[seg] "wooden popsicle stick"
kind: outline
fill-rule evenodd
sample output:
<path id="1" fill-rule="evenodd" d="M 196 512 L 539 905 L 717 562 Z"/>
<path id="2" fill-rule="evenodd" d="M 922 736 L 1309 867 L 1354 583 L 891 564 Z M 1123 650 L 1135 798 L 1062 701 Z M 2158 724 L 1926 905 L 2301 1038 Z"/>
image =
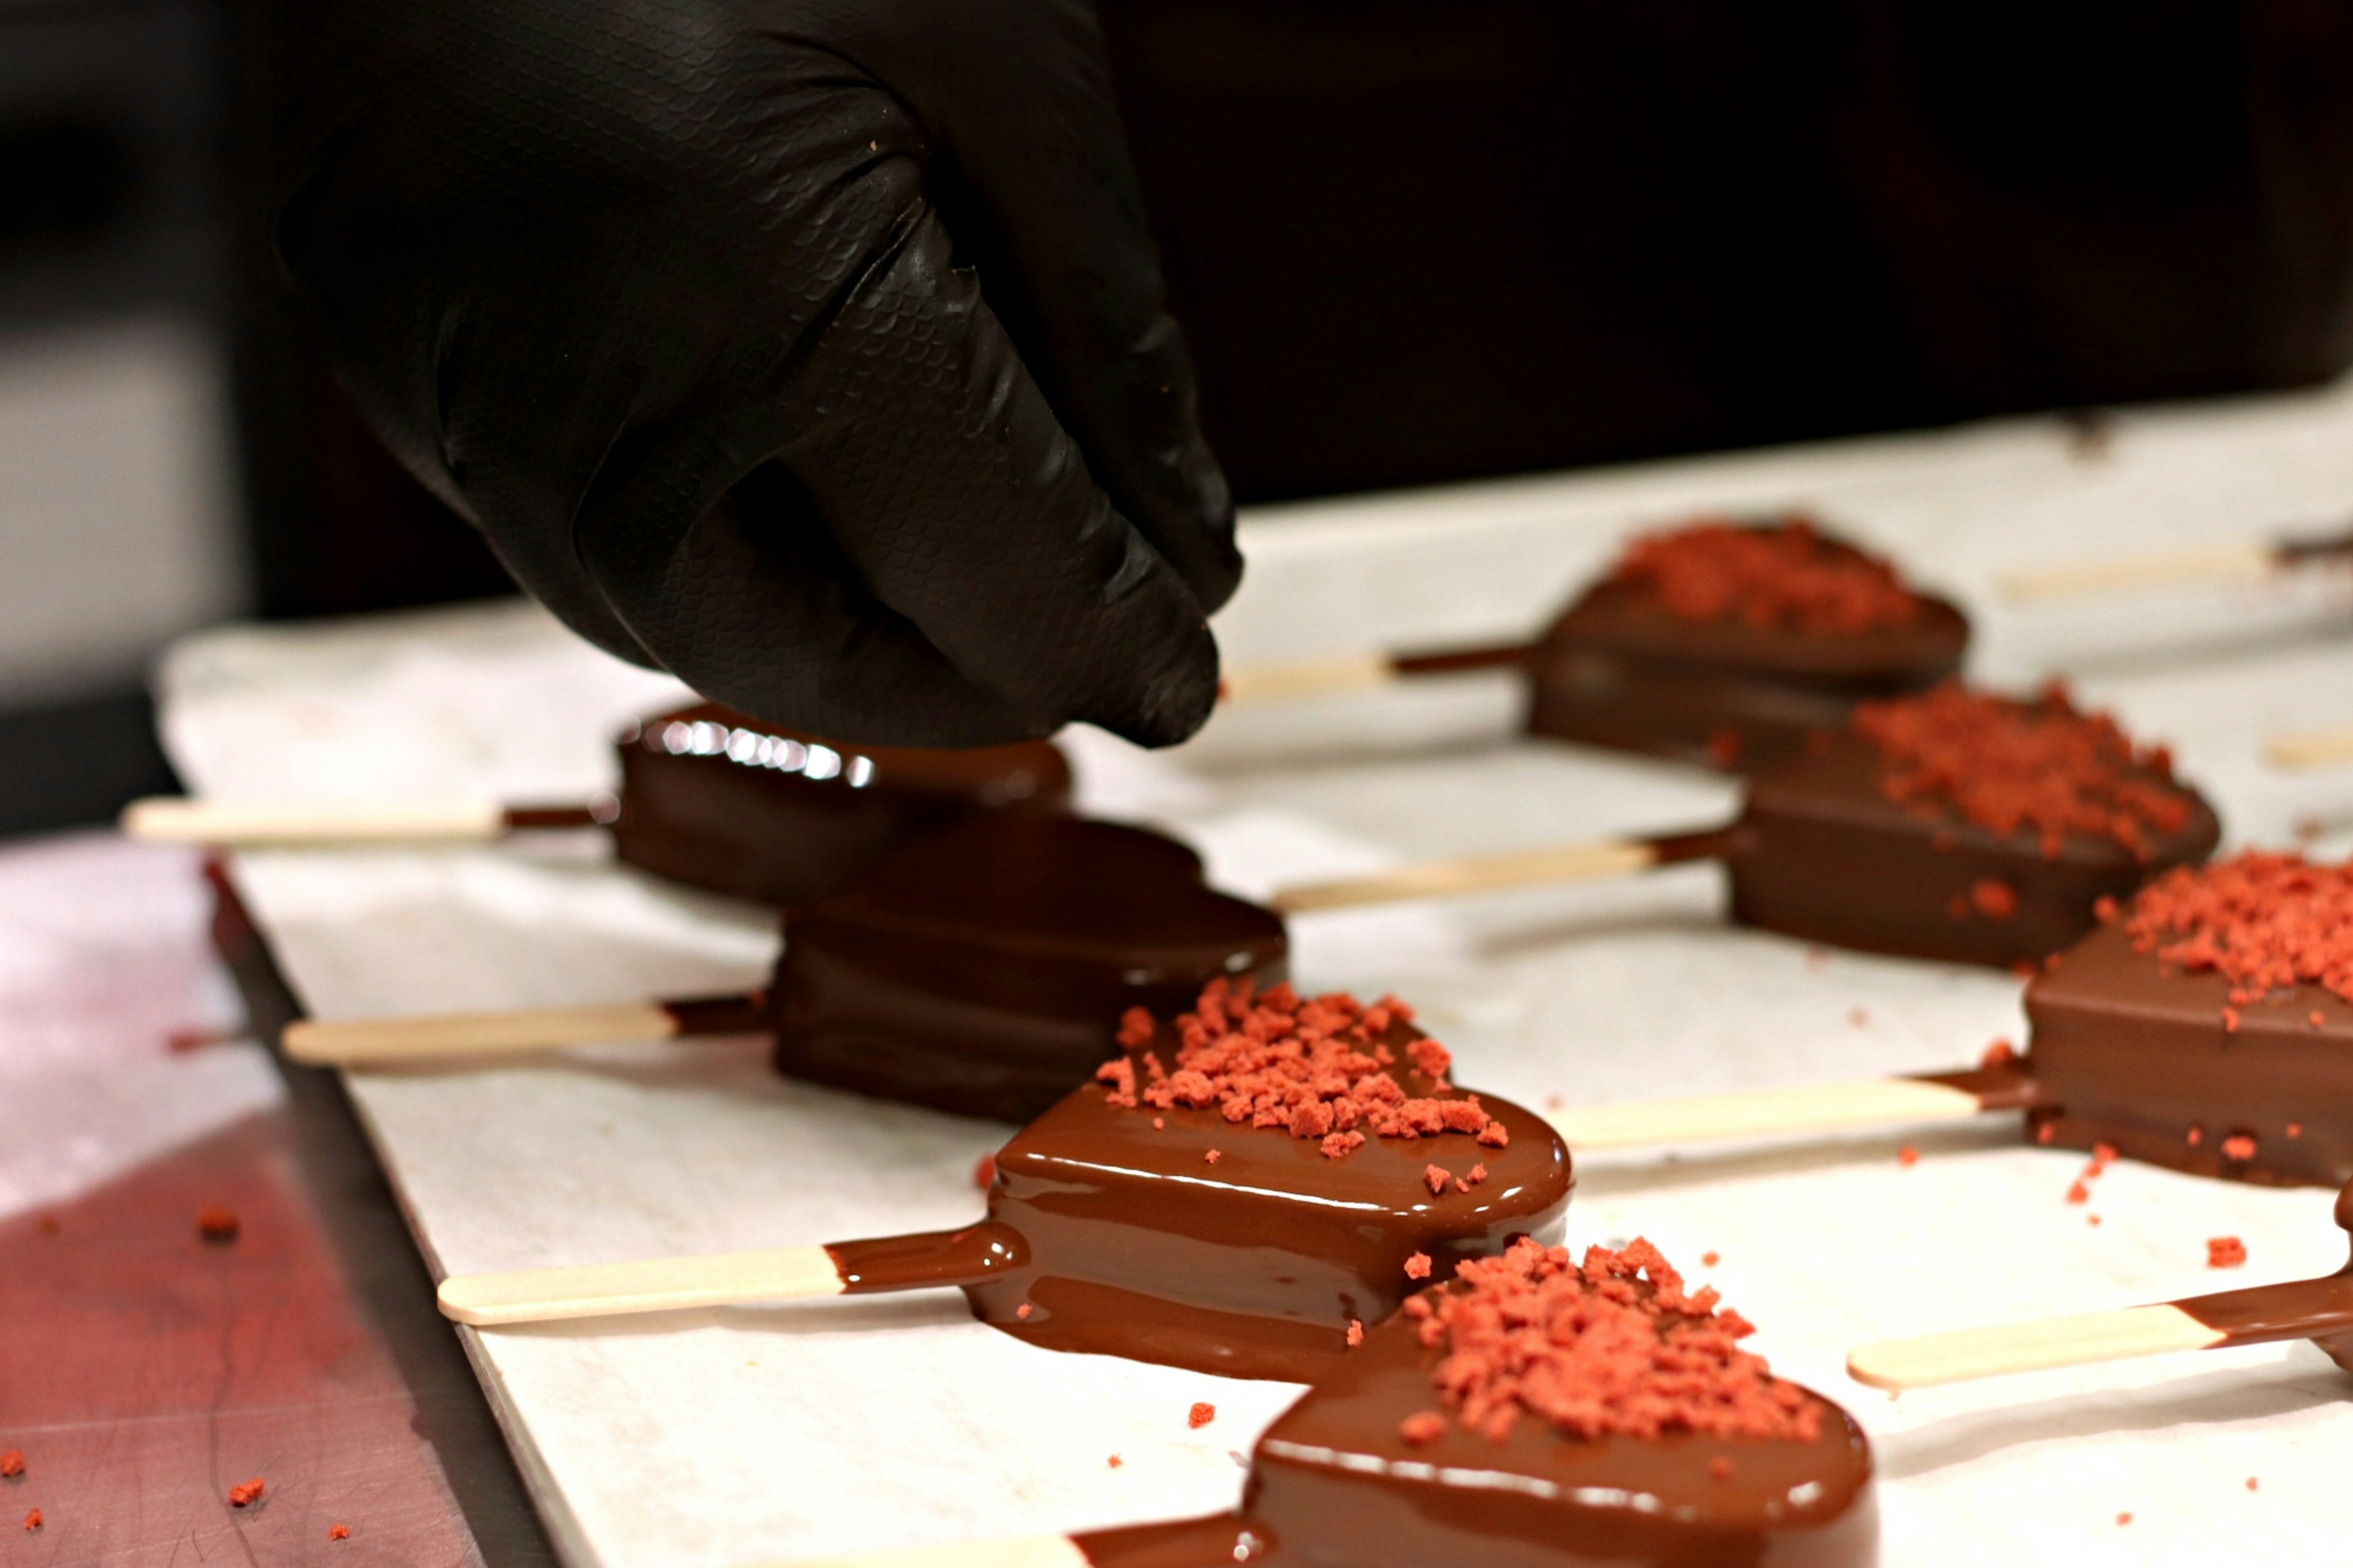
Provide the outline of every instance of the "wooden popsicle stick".
<path id="1" fill-rule="evenodd" d="M 1849 1352 L 1847 1366 L 1851 1377 L 1874 1388 L 1899 1390 L 2002 1374 L 2215 1347 L 2230 1337 L 2171 1304 L 2160 1304 L 1889 1341 L 1857 1347 Z"/>
<path id="2" fill-rule="evenodd" d="M 1672 1145 L 1776 1134 L 1970 1120 L 1985 1111 L 1980 1097 L 1943 1084 L 1899 1079 L 1759 1090 L 1656 1101 L 1599 1106 L 1549 1113 L 1549 1120 L 1574 1152 L 1647 1145 Z"/>
<path id="3" fill-rule="evenodd" d="M 1092 1568 L 1092 1561 L 1074 1541 L 1062 1534 L 903 1549 L 841 1557 L 795 1561 L 789 1568 Z M 787 1568 L 781 1563 L 757 1565 L 754 1568 Z"/>
<path id="4" fill-rule="evenodd" d="M 385 1064 L 555 1048 L 575 1045 L 668 1039 L 681 1033 L 676 1013 L 658 1002 L 634 1002 L 592 1005 L 352 1020 L 299 1020 L 286 1026 L 280 1045 L 291 1059 L 317 1065 Z"/>
<path id="5" fill-rule="evenodd" d="M 823 1298 L 843 1294 L 845 1286 L 833 1256 L 821 1245 L 451 1277 L 438 1289 L 441 1313 L 458 1322 L 483 1326 L 653 1312 L 704 1307 Z"/>
<path id="6" fill-rule="evenodd" d="M 2279 547 L 2268 542 L 2246 541 L 2005 573 L 1998 580 L 2002 595 L 2016 603 L 2031 603 L 2208 584 L 2221 584 L 2265 580 L 2282 568 Z"/>
<path id="7" fill-rule="evenodd" d="M 2353 725 L 2277 735 L 2265 742 L 2265 757 L 2274 766 L 2294 770 L 2325 767 L 2353 762 Z"/>
<path id="8" fill-rule="evenodd" d="M 234 847 L 337 844 L 457 844 L 489 842 L 506 831 L 505 812 L 497 803 L 475 801 L 334 804 L 244 804 L 163 797 L 136 800 L 122 811 L 120 826 L 126 836 L 141 841 Z"/>
<path id="9" fill-rule="evenodd" d="M 1398 679 L 1396 666 L 1388 655 L 1370 650 L 1343 655 L 1243 667 L 1224 672 L 1221 681 L 1223 701 L 1229 704 L 1244 704 L 1376 689 Z"/>
<path id="10" fill-rule="evenodd" d="M 1453 896 L 1556 881 L 1595 879 L 1645 869 L 1662 860 L 1659 846 L 1647 840 L 1610 839 L 1575 845 L 1429 862 L 1354 879 L 1301 885 L 1278 890 L 1269 901 L 1277 911 L 1287 914 L 1379 902 Z"/>

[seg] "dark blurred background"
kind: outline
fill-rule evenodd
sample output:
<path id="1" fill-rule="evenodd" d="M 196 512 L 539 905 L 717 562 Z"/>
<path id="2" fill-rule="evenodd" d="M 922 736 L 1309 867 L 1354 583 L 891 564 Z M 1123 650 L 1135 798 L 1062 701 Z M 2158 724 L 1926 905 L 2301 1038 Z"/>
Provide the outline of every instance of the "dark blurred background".
<path id="1" fill-rule="evenodd" d="M 2353 5 L 2335 0 L 2086 0 L 2069 7 L 1824 0 L 1771 7 L 1699 0 L 1628 6 L 1552 0 L 1101 0 L 1147 200 L 1199 366 L 1210 432 L 1244 502 L 1941 423 L 1994 414 L 2314 384 L 2353 356 Z M 142 672 L 172 636 L 225 617 L 342 615 L 510 591 L 480 542 L 385 458 L 321 367 L 269 264 L 256 16 L 245 0 L 0 0 L 0 833 L 95 819 L 170 779 L 151 735 Z"/>

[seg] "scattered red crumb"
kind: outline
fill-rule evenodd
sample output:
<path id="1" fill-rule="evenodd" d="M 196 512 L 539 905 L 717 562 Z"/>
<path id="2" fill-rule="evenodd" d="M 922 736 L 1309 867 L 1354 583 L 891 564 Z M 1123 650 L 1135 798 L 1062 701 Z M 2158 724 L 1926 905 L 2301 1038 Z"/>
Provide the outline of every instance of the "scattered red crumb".
<path id="1" fill-rule="evenodd" d="M 1215 1149 L 1210 1149 L 1205 1152 L 1204 1159 L 1207 1163 L 1215 1164 L 1221 1157 L 1221 1151 Z"/>
<path id="2" fill-rule="evenodd" d="M 2093 1227 L 2098 1227 L 2102 1222 L 2100 1215 L 2089 1213 L 2086 1216 L 2087 1225 Z"/>
<path id="3" fill-rule="evenodd" d="M 2221 1150 L 2225 1158 L 2237 1162 L 2244 1162 L 2253 1159 L 2258 1148 L 2257 1141 L 2252 1136 L 2244 1134 L 2234 1134 L 2224 1139 L 2221 1146 Z"/>
<path id="4" fill-rule="evenodd" d="M 1973 883 L 1969 894 L 1971 903 L 1979 913 L 1989 919 L 2008 919 L 2015 914 L 2017 907 L 2017 893 L 2009 884 L 1995 879 L 1980 879 Z"/>
<path id="5" fill-rule="evenodd" d="M 23 1528 L 26 1531 L 37 1531 L 43 1527 L 43 1517 L 41 1509 L 35 1508 L 28 1510 L 24 1519 Z"/>
<path id="6" fill-rule="evenodd" d="M 2193 1122 L 2186 1129 L 2185 1137 L 2187 1147 L 2195 1148 L 2202 1145 L 2205 1135 L 2202 1124 Z"/>
<path id="7" fill-rule="evenodd" d="M 341 1523 L 333 1523 L 329 1527 L 328 1539 L 332 1542 L 350 1539 L 351 1532 L 349 1527 Z"/>
<path id="8" fill-rule="evenodd" d="M 2099 1171 L 2113 1163 L 2120 1157 L 2120 1152 L 2116 1146 L 2105 1141 L 2094 1141 L 2092 1152 L 2093 1166 Z"/>
<path id="9" fill-rule="evenodd" d="M 1096 1072 L 1114 1107 L 1217 1109 L 1225 1121 L 1317 1140 L 1326 1158 L 1343 1158 L 1371 1136 L 1409 1139 L 1463 1131 L 1495 1148 L 1507 1143 L 1507 1131 L 1485 1113 L 1476 1096 L 1460 1094 L 1447 1079 L 1451 1056 L 1439 1041 L 1406 1033 L 1412 1009 L 1392 996 L 1367 1006 L 1344 993 L 1302 998 L 1286 984 L 1258 992 L 1250 982 L 1220 978 L 1205 986 L 1193 1010 L 1173 1020 L 1178 1042 L 1174 1072 L 1165 1067 L 1158 1052 L 1140 1048 L 1156 1035 L 1135 1038 L 1134 1009 L 1123 1026 L 1123 1040 L 1137 1054 L 1105 1063 Z M 1414 1096 L 1398 1080 L 1415 1079 L 1427 1092 Z"/>
<path id="10" fill-rule="evenodd" d="M 1435 1412 L 1421 1412 L 1408 1417 L 1399 1424 L 1399 1437 L 1408 1445 L 1420 1447 L 1435 1442 L 1444 1434 L 1445 1417 Z"/>
<path id="11" fill-rule="evenodd" d="M 1115 1043 L 1124 1049 L 1137 1049 L 1149 1045 L 1155 1037 L 1156 1026 L 1153 1016 L 1147 1009 L 1138 1006 L 1129 1008 L 1123 1014 L 1115 1037 Z"/>
<path id="12" fill-rule="evenodd" d="M 1714 1267 L 1720 1262 L 1720 1253 L 1711 1250 L 1702 1253 L 1702 1262 L 1704 1267 Z"/>
<path id="13" fill-rule="evenodd" d="M 1031 1303 L 1024 1302 L 1018 1305 L 1016 1310 L 1017 1319 L 1025 1321 L 1032 1315 L 1034 1308 Z"/>
<path id="14" fill-rule="evenodd" d="M 227 1489 L 227 1500 L 233 1507 L 245 1508 L 259 1499 L 266 1489 L 266 1482 L 261 1477 L 255 1477 L 244 1482 L 234 1485 Z"/>
<path id="15" fill-rule="evenodd" d="M 1981 1054 L 1979 1065 L 1982 1068 L 1995 1068 L 2012 1063 L 2018 1056 L 2011 1041 L 2005 1037 L 1996 1037 Z"/>
<path id="16" fill-rule="evenodd" d="M 1721 1310 L 1712 1288 L 1687 1293 L 1682 1279 L 1650 1243 L 1639 1238 L 1621 1250 L 1590 1247 L 1580 1264 L 1568 1251 L 1521 1238 L 1501 1256 L 1461 1264 L 1456 1289 L 1422 1292 L 1406 1303 L 1423 1346 L 1447 1352 L 1430 1374 L 1440 1403 L 1460 1426 L 1497 1442 L 1526 1414 L 1569 1436 L 1654 1438 L 1669 1433 L 1804 1441 L 1818 1437 L 1824 1406 L 1797 1385 L 1772 1377 L 1764 1360 L 1736 1346 L 1753 1329 L 1735 1312 Z M 1438 1432 L 1418 1415 L 1399 1430 L 1409 1442 Z"/>
<path id="17" fill-rule="evenodd" d="M 2065 1194 L 2065 1201 L 2071 1205 L 2080 1205 L 2087 1203 L 2090 1195 L 2090 1190 L 2084 1182 L 2080 1178 L 2072 1184 Z"/>
<path id="18" fill-rule="evenodd" d="M 2116 1517 L 2116 1523 L 2119 1526 L 2129 1525 L 2134 1516 L 2132 1511 L 2119 1511 Z"/>
<path id="19" fill-rule="evenodd" d="M 240 1221 L 234 1212 L 222 1205 L 209 1204 L 199 1210 L 195 1219 L 197 1235 L 205 1242 L 216 1245 L 227 1245 L 235 1241 L 240 1233 Z"/>
<path id="20" fill-rule="evenodd" d="M 2326 1019 L 2323 1013 L 2316 1009 L 2310 1012 L 2308 1016 L 2308 1020 L 2309 1026 L 2317 1029 L 2325 1026 Z"/>
<path id="21" fill-rule="evenodd" d="M 1405 1261 L 1404 1271 L 1408 1278 L 1417 1279 L 1428 1279 L 1431 1275 L 1432 1262 L 1428 1254 L 1417 1251 Z"/>
<path id="22" fill-rule="evenodd" d="M 2241 1028 L 2242 1016 L 2235 1007 L 2226 1006 L 2221 1011 L 2221 1016 L 2226 1033 L 2235 1034 Z"/>
<path id="23" fill-rule="evenodd" d="M 2209 1238 L 2207 1245 L 2207 1262 L 2210 1268 L 2235 1268 L 2243 1265 L 2247 1258 L 2247 1252 L 2242 1241 L 2236 1237 Z"/>
<path id="24" fill-rule="evenodd" d="M 1565 1106 L 1565 1098 L 1558 1094 L 1548 1094 L 1543 1100 L 1543 1107 L 1548 1110 L 1558 1110 Z"/>
<path id="25" fill-rule="evenodd" d="M 1434 1164 L 1427 1164 L 1422 1176 L 1434 1196 L 1442 1193 L 1451 1179 L 1450 1173 Z"/>
<path id="26" fill-rule="evenodd" d="M 2245 1489 L 2251 1492 L 2259 1491 L 2259 1479 L 2254 1476 L 2249 1476 L 2244 1482 Z"/>
<path id="27" fill-rule="evenodd" d="M 2048 1145 L 2052 1142 L 2055 1135 L 2055 1125 L 2047 1120 L 2037 1124 L 2034 1133 L 2034 1142 L 2039 1145 Z"/>
<path id="28" fill-rule="evenodd" d="M 1487 1179 L 1488 1173 L 1482 1162 L 1473 1164 L 1464 1179 L 1464 1183 L 1470 1186 L 1478 1185 Z"/>
<path id="29" fill-rule="evenodd" d="M 1349 1348 L 1360 1347 L 1364 1339 L 1364 1331 L 1361 1321 L 1351 1319 L 1347 1325 L 1345 1342 Z"/>
<path id="30" fill-rule="evenodd" d="M 1857 1027 L 1867 1026 L 1870 1021 L 1870 1016 L 1866 1007 L 1855 1006 L 1849 1009 L 1848 1019 L 1851 1026 Z"/>
<path id="31" fill-rule="evenodd" d="M 0 1478 L 12 1479 L 22 1476 L 26 1470 L 26 1461 L 21 1450 L 12 1448 L 0 1455 Z"/>
<path id="32" fill-rule="evenodd" d="M 1109 1468 L 1115 1469 L 1123 1467 L 1124 1461 L 1123 1457 L 1115 1453 L 1108 1457 L 1107 1465 Z"/>
<path id="33" fill-rule="evenodd" d="M 1165 1118 L 1155 1115 L 1152 1120 L 1152 1124 L 1155 1131 L 1165 1130 Z"/>
<path id="34" fill-rule="evenodd" d="M 2229 999 L 2234 1010 L 2295 984 L 2316 984 L 2353 1001 L 2353 865 L 2316 865 L 2297 855 L 2250 851 L 2200 868 L 2177 868 L 2158 878 L 2136 896 L 2126 927 L 2137 950 L 2189 972 L 2215 972 L 2232 983 Z M 2316 1010 L 2308 1016 L 2314 1027 L 2325 1026 L 2325 1016 Z"/>
<path id="35" fill-rule="evenodd" d="M 985 1192 L 993 1184 L 995 1171 L 994 1155 L 986 1153 L 979 1157 L 972 1172 L 972 1183 L 975 1187 Z"/>
<path id="36" fill-rule="evenodd" d="M 1803 517 L 1761 526 L 1712 519 L 1633 539 L 1613 571 L 1612 581 L 1640 592 L 1643 599 L 1678 618 L 1696 622 L 1733 621 L 1759 629 L 1787 629 L 1819 636 L 1858 636 L 1874 629 L 1909 625 L 1920 616 L 1920 600 L 1904 586 L 1892 564 L 1844 542 L 1825 538 Z"/>
<path id="37" fill-rule="evenodd" d="M 2104 924 L 2114 924 L 2120 915 L 2120 907 L 2117 900 L 2112 895 L 2102 894 L 2095 899 L 2094 908 L 2095 919 Z"/>
<path id="38" fill-rule="evenodd" d="M 1209 1424 L 1216 1418 L 1215 1405 L 1207 1402 L 1196 1402 L 1191 1405 L 1187 1419 L 1189 1428 L 1198 1429 Z"/>
<path id="39" fill-rule="evenodd" d="M 1855 710 L 1852 727 L 1882 753 L 1878 788 L 1892 802 L 1943 808 L 1998 835 L 2033 831 L 2046 858 L 2055 857 L 2070 833 L 2110 839 L 2144 859 L 2149 856 L 2151 837 L 2179 830 L 2191 816 L 2189 798 L 2172 782 L 2169 758 L 2162 748 L 2137 750 L 2109 716 L 2078 711 L 2056 684 L 2031 701 L 1971 691 L 1950 680 L 1926 694 L 1863 703 Z"/>
<path id="40" fill-rule="evenodd" d="M 1728 1480 L 1734 1473 L 1735 1468 L 1733 1461 L 1725 1456 L 1716 1456 L 1711 1459 L 1708 1467 L 1710 1476 L 1719 1482 Z"/>
<path id="41" fill-rule="evenodd" d="M 2292 1121 L 2286 1124 L 2284 1130 L 2284 1136 L 2290 1139 L 2296 1139 L 2301 1137 L 2303 1130 L 2300 1123 Z"/>
<path id="42" fill-rule="evenodd" d="M 1900 1165 L 1907 1168 L 1916 1164 L 1919 1158 L 1918 1152 L 1915 1146 L 1906 1144 L 1900 1147 L 1897 1155 Z"/>

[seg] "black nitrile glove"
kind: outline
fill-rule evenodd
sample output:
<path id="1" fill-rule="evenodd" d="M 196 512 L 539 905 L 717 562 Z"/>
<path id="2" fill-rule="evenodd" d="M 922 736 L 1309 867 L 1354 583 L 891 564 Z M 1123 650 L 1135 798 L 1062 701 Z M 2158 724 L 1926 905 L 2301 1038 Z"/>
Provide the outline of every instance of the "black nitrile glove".
<path id="1" fill-rule="evenodd" d="M 275 15 L 280 250 L 344 380 L 404 463 L 483 530 L 520 581 L 586 638 L 769 720 L 855 742 L 962 746 L 1037 735 L 1082 719 L 1153 745 L 1198 729 L 1213 703 L 1218 660 L 1204 616 L 1229 597 L 1240 574 L 1226 485 L 1197 427 L 1191 372 L 1161 286 L 1087 0 L 285 0 Z"/>

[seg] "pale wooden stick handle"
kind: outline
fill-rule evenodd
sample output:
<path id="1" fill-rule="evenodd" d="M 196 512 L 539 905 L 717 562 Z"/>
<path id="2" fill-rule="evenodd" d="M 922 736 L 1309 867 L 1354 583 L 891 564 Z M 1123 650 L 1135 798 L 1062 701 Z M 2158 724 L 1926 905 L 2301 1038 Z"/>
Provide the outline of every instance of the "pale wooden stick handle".
<path id="1" fill-rule="evenodd" d="M 1376 652 L 1358 653 L 1245 667 L 1226 671 L 1222 676 L 1223 700 L 1229 704 L 1253 703 L 1378 689 L 1398 679 L 1389 657 Z"/>
<path id="2" fill-rule="evenodd" d="M 1887 1079 L 1592 1107 L 1551 1113 L 1549 1119 L 1574 1152 L 1645 1145 L 1672 1145 L 1776 1134 L 1968 1120 L 1983 1112 L 1978 1096 L 1942 1085 L 1908 1079 Z"/>
<path id="3" fill-rule="evenodd" d="M 1061 1534 L 906 1549 L 851 1556 L 794 1562 L 788 1568 L 1092 1568 L 1091 1560 L 1071 1539 Z M 760 1568 L 787 1568 L 785 1563 L 756 1565 Z"/>
<path id="4" fill-rule="evenodd" d="M 574 1045 L 665 1039 L 679 1034 L 679 1023 L 669 1009 L 656 1003 L 639 1002 L 595 1005 L 353 1020 L 301 1020 L 287 1026 L 280 1041 L 288 1056 L 298 1061 L 326 1065 L 384 1064 L 555 1048 Z"/>
<path id="5" fill-rule="evenodd" d="M 356 804 L 243 804 L 159 797 L 133 801 L 121 815 L 121 827 L 127 836 L 142 841 L 234 847 L 342 844 L 446 844 L 487 842 L 504 832 L 504 812 L 497 803 L 459 801 Z"/>
<path id="6" fill-rule="evenodd" d="M 1878 1342 L 1854 1348 L 1848 1356 L 1848 1373 L 1858 1381 L 1877 1388 L 1902 1390 L 1975 1378 L 2213 1347 L 2228 1337 L 2172 1305 L 2155 1305 Z"/>
<path id="7" fill-rule="evenodd" d="M 2266 759 L 2277 767 L 2294 770 L 2325 767 L 2353 762 L 2353 725 L 2274 736 L 2265 743 Z"/>
<path id="8" fill-rule="evenodd" d="M 2224 584 L 2263 580 L 2279 569 L 2279 553 L 2271 543 L 2252 541 L 2006 573 L 1999 580 L 2003 596 L 2019 603 L 2094 596 L 2199 584 Z"/>
<path id="9" fill-rule="evenodd" d="M 1291 913 L 1372 903 L 1451 896 L 1556 881 L 1593 879 L 1639 871 L 1656 863 L 1660 854 L 1653 845 L 1641 840 L 1604 840 L 1586 844 L 1430 862 L 1355 879 L 1297 886 L 1277 891 L 1270 901 L 1279 912 Z"/>
<path id="10" fill-rule="evenodd" d="M 442 1314 L 459 1322 L 481 1326 L 652 1312 L 704 1307 L 831 1297 L 843 1293 L 844 1285 L 835 1260 L 823 1247 L 813 1246 L 455 1277 L 443 1280 L 437 1296 Z"/>

